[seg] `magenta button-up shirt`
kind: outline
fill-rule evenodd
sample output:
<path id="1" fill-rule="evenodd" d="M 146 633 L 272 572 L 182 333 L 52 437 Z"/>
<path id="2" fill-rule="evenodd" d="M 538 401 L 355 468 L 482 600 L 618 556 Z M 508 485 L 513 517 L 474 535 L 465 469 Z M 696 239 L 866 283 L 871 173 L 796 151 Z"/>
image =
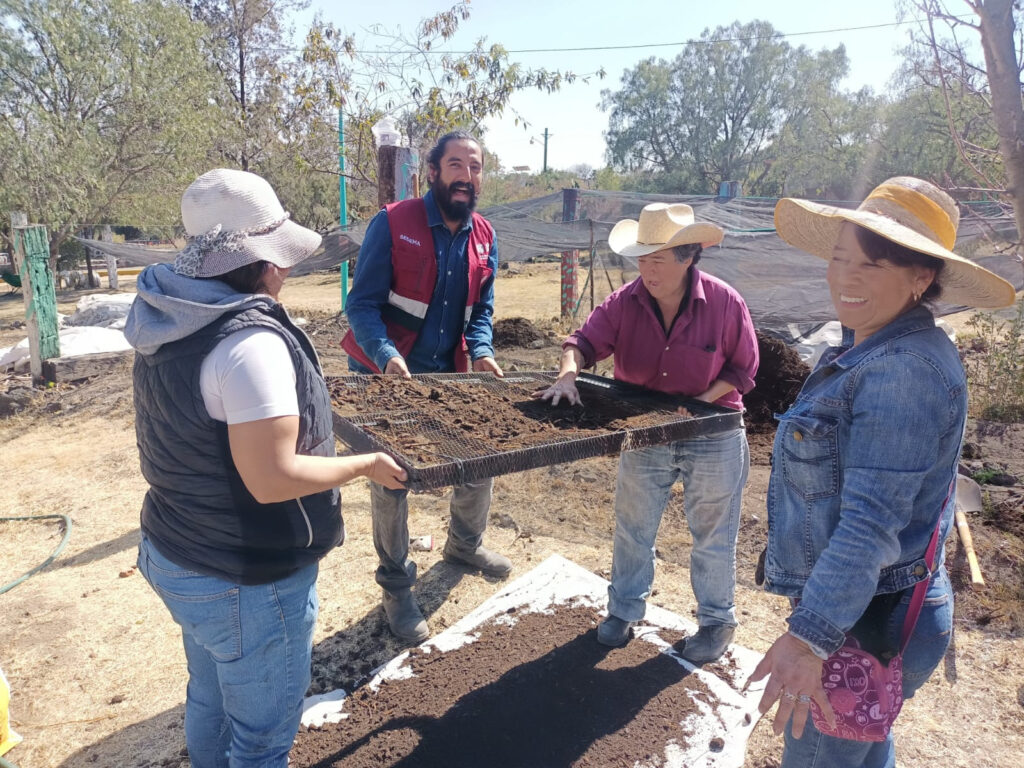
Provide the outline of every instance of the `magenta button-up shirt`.
<path id="1" fill-rule="evenodd" d="M 612 293 L 589 316 L 583 326 L 566 340 L 565 345 L 575 345 L 583 355 L 585 368 L 614 354 L 614 378 L 667 393 L 692 397 L 704 393 L 717 378 L 737 387 L 715 402 L 730 408 L 742 410 L 742 393 L 752 390 L 759 359 L 755 330 L 744 300 L 736 290 L 719 279 L 691 267 L 690 296 L 686 307 L 666 333 L 654 310 L 651 296 L 639 278 Z"/>

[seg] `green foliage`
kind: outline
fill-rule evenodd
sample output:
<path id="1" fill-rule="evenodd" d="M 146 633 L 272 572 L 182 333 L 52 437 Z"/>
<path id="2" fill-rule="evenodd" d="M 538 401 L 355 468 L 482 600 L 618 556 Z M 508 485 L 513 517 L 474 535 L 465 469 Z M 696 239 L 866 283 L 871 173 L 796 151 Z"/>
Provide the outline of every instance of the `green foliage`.
<path id="1" fill-rule="evenodd" d="M 162 0 L 0 0 L 0 210 L 21 210 L 50 228 L 52 254 L 71 233 L 103 222 L 148 224 L 176 220 L 181 190 L 205 165 L 218 115 L 209 103 L 216 86 L 199 51 L 200 27 L 191 23 L 179 4 Z"/>
<path id="2" fill-rule="evenodd" d="M 58 249 L 57 270 L 73 269 L 86 258 L 86 247 L 76 240 L 72 239 L 68 239 L 61 243 Z"/>
<path id="3" fill-rule="evenodd" d="M 655 191 L 715 194 L 722 181 L 740 180 L 746 194 L 797 193 L 827 185 L 830 176 L 840 176 L 832 160 L 845 148 L 851 134 L 865 134 L 871 123 L 860 116 L 868 96 L 853 105 L 844 105 L 836 87 L 848 69 L 844 48 L 813 53 L 785 42 L 768 22 L 756 21 L 703 31 L 699 40 L 689 43 L 672 62 L 651 58 L 624 72 L 620 91 L 604 90 L 602 108 L 609 110 L 608 149 L 614 168 L 635 172 L 654 172 L 648 179 Z"/>
<path id="4" fill-rule="evenodd" d="M 533 174 L 510 172 L 500 172 L 488 174 L 484 180 L 483 192 L 478 202 L 478 208 L 484 208 L 493 205 L 540 197 L 572 187 L 591 188 L 593 181 L 590 177 L 571 170 L 560 171 L 550 170 L 544 173 Z M 561 203 L 559 203 L 558 217 L 561 217 Z"/>
<path id="5" fill-rule="evenodd" d="M 226 116 L 217 137 L 215 159 L 217 165 L 227 165 L 256 172 L 276 154 L 283 142 L 283 135 L 295 133 L 299 107 L 294 93 L 303 68 L 298 58 L 290 53 L 288 14 L 308 7 L 307 0 L 192 0 L 188 4 L 192 18 L 204 26 L 203 53 L 221 78 L 220 87 L 211 93 Z"/>
<path id="6" fill-rule="evenodd" d="M 968 188 L 992 185 L 993 180 L 1004 177 L 985 69 L 981 62 L 971 61 L 959 42 L 943 39 L 936 27 L 937 44 L 933 47 L 929 36 L 919 32 L 904 52 L 904 62 L 897 77 L 898 95 L 887 110 L 884 133 L 881 137 L 879 163 L 891 175 L 898 173 L 915 175 L 936 181 L 948 187 Z"/>
<path id="7" fill-rule="evenodd" d="M 1017 302 L 1015 315 L 1007 322 L 990 313 L 979 313 L 970 320 L 968 327 L 974 335 L 967 343 L 979 354 L 968 355 L 966 364 L 969 386 L 970 411 L 974 416 L 994 421 L 1011 422 L 1024 422 L 1024 298 Z"/>
<path id="8" fill-rule="evenodd" d="M 973 473 L 970 477 L 980 485 L 986 485 L 994 478 L 1004 473 L 1004 470 L 992 467 L 983 467 L 983 468 Z"/>

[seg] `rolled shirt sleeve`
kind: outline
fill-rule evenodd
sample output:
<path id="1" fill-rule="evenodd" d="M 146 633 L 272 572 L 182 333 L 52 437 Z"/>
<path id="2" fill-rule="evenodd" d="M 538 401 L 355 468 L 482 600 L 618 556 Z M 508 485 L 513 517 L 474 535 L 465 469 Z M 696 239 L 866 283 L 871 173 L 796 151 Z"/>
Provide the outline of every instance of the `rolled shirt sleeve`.
<path id="1" fill-rule="evenodd" d="M 726 359 L 717 377 L 731 384 L 743 395 L 749 392 L 755 387 L 755 378 L 759 363 L 759 349 L 755 328 L 745 302 L 736 293 L 726 317 L 726 322 L 722 337 L 727 349 Z"/>

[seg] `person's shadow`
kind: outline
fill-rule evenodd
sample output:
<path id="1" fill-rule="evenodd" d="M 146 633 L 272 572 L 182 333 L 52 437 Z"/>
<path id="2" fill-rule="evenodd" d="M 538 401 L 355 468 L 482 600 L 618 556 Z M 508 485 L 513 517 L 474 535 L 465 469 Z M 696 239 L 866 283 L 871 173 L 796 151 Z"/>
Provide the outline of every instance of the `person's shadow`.
<path id="1" fill-rule="evenodd" d="M 308 693 L 319 694 L 342 689 L 350 693 L 368 678 L 378 668 L 409 647 L 410 643 L 400 640 L 390 633 L 382 606 L 378 604 L 361 618 L 350 625 L 326 637 L 314 645 L 312 653 L 312 683 Z M 467 575 L 477 578 L 484 578 L 467 569 L 440 561 L 418 576 L 413 592 L 424 617 L 429 621 L 433 615 L 448 598 L 453 588 Z M 329 594 L 321 592 L 320 601 L 331 600 Z"/>
<path id="2" fill-rule="evenodd" d="M 469 692 L 438 717 L 423 715 L 399 716 L 308 768 L 330 768 L 355 753 L 375 739 L 386 738 L 389 732 L 410 729 L 417 733 L 420 740 L 410 753 L 388 765 L 394 768 L 421 768 L 428 765 L 449 768 L 554 768 L 571 765 L 597 741 L 628 726 L 659 693 L 690 675 L 690 670 L 672 655 L 661 653 L 637 666 L 615 669 L 597 668 L 610 650 L 597 643 L 594 629 L 536 659 L 507 671 L 500 679 Z M 657 751 L 660 745 L 651 744 L 652 751 Z"/>

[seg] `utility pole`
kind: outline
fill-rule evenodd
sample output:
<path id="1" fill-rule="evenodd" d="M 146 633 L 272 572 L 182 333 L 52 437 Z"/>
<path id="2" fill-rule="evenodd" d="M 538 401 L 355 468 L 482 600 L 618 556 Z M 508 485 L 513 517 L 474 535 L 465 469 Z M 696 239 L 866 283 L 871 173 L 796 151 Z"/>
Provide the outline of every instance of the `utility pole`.
<path id="1" fill-rule="evenodd" d="M 548 170 L 547 163 L 547 156 L 548 144 L 549 132 L 546 127 L 544 131 L 543 167 L 542 171 L 544 174 Z"/>

